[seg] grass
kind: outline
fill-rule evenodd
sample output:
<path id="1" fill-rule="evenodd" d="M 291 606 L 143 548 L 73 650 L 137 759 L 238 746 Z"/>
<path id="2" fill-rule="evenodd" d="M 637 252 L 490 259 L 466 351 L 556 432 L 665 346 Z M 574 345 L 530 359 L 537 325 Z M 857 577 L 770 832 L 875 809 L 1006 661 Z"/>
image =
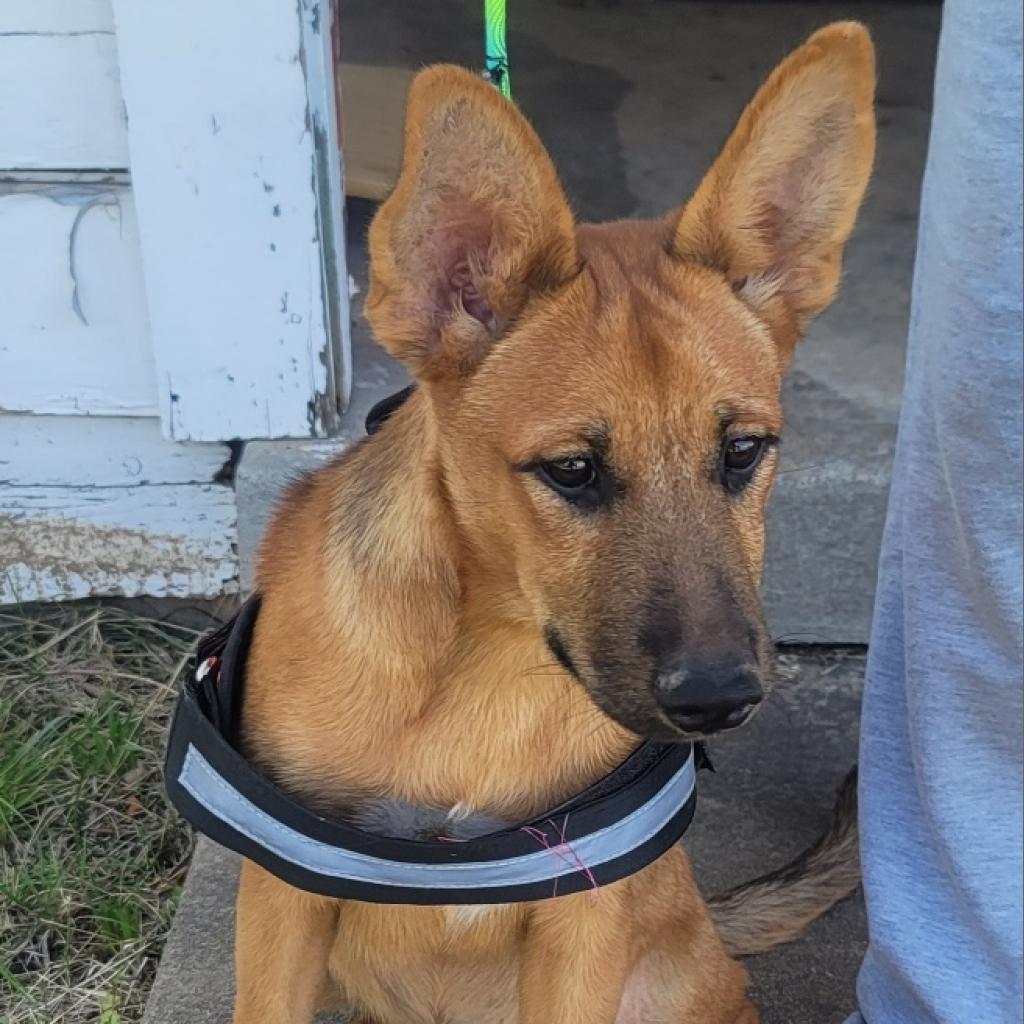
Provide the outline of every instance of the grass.
<path id="1" fill-rule="evenodd" d="M 0 1024 L 137 1024 L 180 893 L 192 845 L 190 833 L 164 802 L 161 771 L 164 735 L 176 688 L 196 637 L 194 632 L 105 607 L 67 606 L 0 612 Z"/>

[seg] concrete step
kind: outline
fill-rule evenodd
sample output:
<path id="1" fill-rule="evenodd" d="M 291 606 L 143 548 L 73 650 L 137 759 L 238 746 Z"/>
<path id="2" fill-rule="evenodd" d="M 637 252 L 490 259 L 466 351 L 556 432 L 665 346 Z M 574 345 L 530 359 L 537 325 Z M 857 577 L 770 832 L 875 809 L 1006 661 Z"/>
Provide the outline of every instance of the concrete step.
<path id="1" fill-rule="evenodd" d="M 779 668 L 780 681 L 764 709 L 749 727 L 711 746 L 716 774 L 701 773 L 697 817 L 685 839 L 702 892 L 713 893 L 782 866 L 811 843 L 827 825 L 835 789 L 856 758 L 856 732 L 863 666 L 862 655 L 822 654 L 783 656 Z M 238 874 L 238 858 L 204 840 L 199 844 L 144 1019 L 144 1024 L 229 1024 L 233 986 L 233 906 Z M 840 1024 L 854 1005 L 854 982 L 865 942 L 865 916 L 860 894 L 836 907 L 793 944 L 748 961 L 754 1000 L 762 1012 L 762 1024 Z"/>

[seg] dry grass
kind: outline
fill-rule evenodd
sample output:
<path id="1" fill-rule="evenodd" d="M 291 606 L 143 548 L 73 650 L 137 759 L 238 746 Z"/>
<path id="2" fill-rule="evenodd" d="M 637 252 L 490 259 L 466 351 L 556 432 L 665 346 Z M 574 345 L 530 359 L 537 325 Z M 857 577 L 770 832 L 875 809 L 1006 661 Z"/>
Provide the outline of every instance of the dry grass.
<path id="1" fill-rule="evenodd" d="M 69 606 L 0 612 L 0 1020 L 5 1024 L 126 1024 L 138 1022 L 183 881 L 192 845 L 190 834 L 164 803 L 161 769 L 164 734 L 175 690 L 196 636 L 191 630 L 159 623 L 110 608 Z"/>

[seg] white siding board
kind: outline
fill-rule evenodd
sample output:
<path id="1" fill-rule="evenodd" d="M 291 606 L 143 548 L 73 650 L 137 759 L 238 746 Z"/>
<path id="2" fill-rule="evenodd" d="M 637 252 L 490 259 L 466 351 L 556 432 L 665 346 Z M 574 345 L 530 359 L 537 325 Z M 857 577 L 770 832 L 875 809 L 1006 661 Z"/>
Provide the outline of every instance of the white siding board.
<path id="1" fill-rule="evenodd" d="M 39 19 L 39 30 L 27 25 L 24 15 L 14 18 L 8 8 L 29 8 L 29 2 L 0 4 L 0 169 L 124 168 L 128 166 L 127 134 L 119 80 L 116 36 L 108 22 L 105 27 L 54 29 L 44 27 L 58 20 L 54 5 L 47 5 L 48 13 Z M 94 23 L 86 17 L 79 24 Z"/>
<path id="2" fill-rule="evenodd" d="M 99 488 L 136 486 L 146 484 L 209 484 L 231 455 L 228 446 L 220 444 L 170 443 L 161 436 L 159 421 L 154 418 L 87 418 L 20 416 L 0 416 L 0 485 L 19 487 L 46 486 L 92 487 Z"/>
<path id="3" fill-rule="evenodd" d="M 237 590 L 236 513 L 233 489 L 210 479 L 229 454 L 225 445 L 176 445 L 160 438 L 158 420 L 101 420 L 0 416 L 0 603 L 61 600 L 103 595 L 136 596 L 211 597 Z"/>
<path id="4" fill-rule="evenodd" d="M 166 437 L 207 441 L 228 438 L 307 436 L 328 431 L 340 411 L 326 309 L 317 208 L 315 135 L 307 101 L 300 5 L 273 0 L 251 0 L 241 18 L 235 5 L 197 0 L 116 0 L 114 8 L 121 53 L 121 77 L 129 118 L 133 186 L 138 204 L 142 253 L 158 379 L 157 397 Z"/>
<path id="5" fill-rule="evenodd" d="M 157 414 L 157 386 L 139 252 L 138 231 L 131 191 L 121 186 L 73 184 L 15 188 L 0 196 L 0 410 L 36 413 L 145 416 Z"/>
<path id="6" fill-rule="evenodd" d="M 58 35 L 69 35 L 79 33 L 100 32 L 114 34 L 113 12 L 110 0 L 31 0 L 6 0 L 0 12 L 0 35 L 23 34 Z"/>

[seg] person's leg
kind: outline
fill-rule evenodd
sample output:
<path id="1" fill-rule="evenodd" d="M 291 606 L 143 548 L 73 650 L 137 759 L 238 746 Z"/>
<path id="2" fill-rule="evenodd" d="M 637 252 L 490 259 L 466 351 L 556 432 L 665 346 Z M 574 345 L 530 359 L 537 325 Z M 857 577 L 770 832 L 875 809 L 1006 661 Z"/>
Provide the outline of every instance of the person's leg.
<path id="1" fill-rule="evenodd" d="M 937 67 L 932 133 L 923 192 L 905 391 L 869 657 L 861 736 L 861 836 L 870 943 L 857 987 L 861 1011 L 868 1024 L 916 1024 L 920 1022 L 1008 1024 L 1022 1020 L 1022 503 L 1021 0 L 947 0 Z"/>

